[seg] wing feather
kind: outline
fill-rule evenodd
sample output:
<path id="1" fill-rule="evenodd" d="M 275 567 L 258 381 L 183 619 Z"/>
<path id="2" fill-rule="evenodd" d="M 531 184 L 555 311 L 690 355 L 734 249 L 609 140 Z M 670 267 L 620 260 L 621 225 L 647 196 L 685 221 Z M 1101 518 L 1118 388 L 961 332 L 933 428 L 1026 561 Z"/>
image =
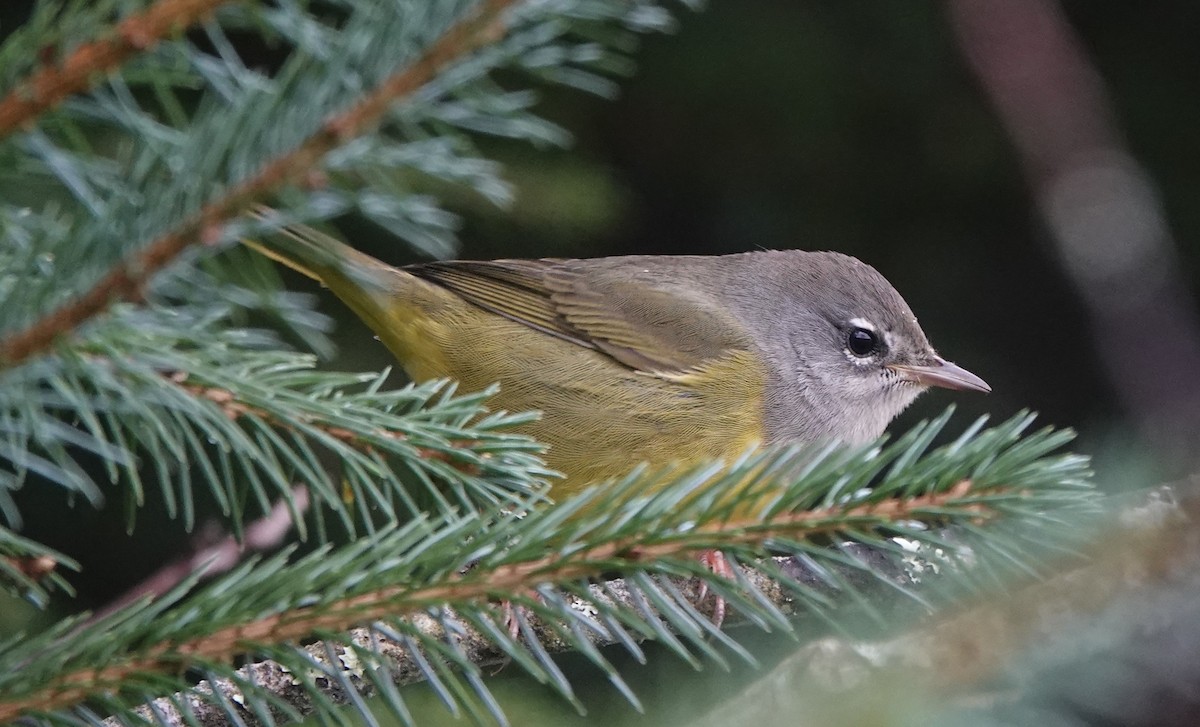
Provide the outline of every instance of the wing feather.
<path id="1" fill-rule="evenodd" d="M 748 338 L 735 318 L 702 293 L 659 276 L 652 282 L 609 265 L 594 265 L 588 260 L 544 260 L 451 261 L 421 264 L 405 268 L 410 273 L 448 289 L 476 306 L 575 344 L 600 351 L 633 370 L 674 374 L 696 370 L 733 352 L 750 349 Z"/>

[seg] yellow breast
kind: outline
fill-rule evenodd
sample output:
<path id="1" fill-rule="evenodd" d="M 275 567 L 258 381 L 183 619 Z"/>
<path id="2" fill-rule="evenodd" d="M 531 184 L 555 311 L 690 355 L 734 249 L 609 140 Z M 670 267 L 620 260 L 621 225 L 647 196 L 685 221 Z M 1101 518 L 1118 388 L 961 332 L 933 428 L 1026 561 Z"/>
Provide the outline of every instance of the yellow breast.
<path id="1" fill-rule="evenodd" d="M 567 477 L 553 488 L 557 498 L 595 481 L 622 476 L 642 461 L 657 464 L 696 462 L 737 455 L 763 439 L 764 369 L 749 352 L 737 352 L 686 373 L 661 374 L 634 371 L 595 350 L 578 346 L 466 304 L 450 301 L 432 316 L 429 307 L 397 302 L 390 308 L 389 334 L 381 337 L 415 381 L 446 377 L 458 380 L 465 391 L 478 390 L 497 382 L 501 389 L 493 400 L 495 408 L 513 411 L 540 410 L 543 418 L 523 426 L 523 432 L 548 445 L 547 463 Z"/>

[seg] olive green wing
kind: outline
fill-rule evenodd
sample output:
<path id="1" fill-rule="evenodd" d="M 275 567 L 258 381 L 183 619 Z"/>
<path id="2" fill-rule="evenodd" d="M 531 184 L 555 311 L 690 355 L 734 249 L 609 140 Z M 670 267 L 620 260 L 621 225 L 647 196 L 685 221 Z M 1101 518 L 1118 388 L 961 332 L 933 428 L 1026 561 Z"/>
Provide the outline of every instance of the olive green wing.
<path id="1" fill-rule="evenodd" d="M 597 350 L 635 370 L 659 373 L 681 373 L 695 370 L 735 352 L 749 349 L 749 340 L 735 318 L 702 293 L 657 277 L 651 282 L 631 271 L 609 265 L 597 266 L 587 260 L 547 260 L 449 261 L 410 266 L 404 270 L 449 290 L 481 308 L 575 344 Z"/>
<path id="2" fill-rule="evenodd" d="M 545 282 L 547 273 L 564 261 L 548 259 L 533 260 L 463 261 L 443 261 L 405 266 L 404 271 L 449 290 L 468 302 L 495 314 L 581 346 L 596 348 L 584 331 L 574 328 L 557 310 Z"/>

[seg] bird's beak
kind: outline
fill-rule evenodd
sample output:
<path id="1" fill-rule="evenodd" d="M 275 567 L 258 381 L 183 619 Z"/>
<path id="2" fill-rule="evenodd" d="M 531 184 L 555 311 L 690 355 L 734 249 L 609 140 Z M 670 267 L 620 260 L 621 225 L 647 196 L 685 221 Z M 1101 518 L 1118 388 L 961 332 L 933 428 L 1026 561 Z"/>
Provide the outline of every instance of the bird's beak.
<path id="1" fill-rule="evenodd" d="M 978 376 L 953 363 L 946 361 L 938 356 L 933 356 L 933 363 L 926 365 L 893 365 L 889 367 L 906 380 L 925 386 L 932 386 L 956 390 L 969 390 L 987 393 L 991 391 L 990 386 Z"/>

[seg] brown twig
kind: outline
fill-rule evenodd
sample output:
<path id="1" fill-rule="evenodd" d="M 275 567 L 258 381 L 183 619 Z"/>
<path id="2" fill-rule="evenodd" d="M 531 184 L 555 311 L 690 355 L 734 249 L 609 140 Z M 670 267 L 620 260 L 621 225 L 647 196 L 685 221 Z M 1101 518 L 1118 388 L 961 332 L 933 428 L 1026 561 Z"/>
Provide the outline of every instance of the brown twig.
<path id="1" fill-rule="evenodd" d="M 39 693 L 0 703 L 0 723 L 16 718 L 26 709 L 50 710 L 81 702 L 96 692 L 117 688 L 132 672 L 175 672 L 193 660 L 214 661 L 227 660 L 251 643 L 298 641 L 317 631 L 346 631 L 357 625 L 439 604 L 477 601 L 542 582 L 557 583 L 598 576 L 613 569 L 615 563 L 645 563 L 669 557 L 688 557 L 710 546 L 690 542 L 662 542 L 646 546 L 631 538 L 572 554 L 570 564 L 555 555 L 511 563 L 479 576 L 472 570 L 453 578 L 449 584 L 424 588 L 390 587 L 346 598 L 317 612 L 310 608 L 294 609 L 175 644 L 163 643 L 146 650 L 140 656 L 118 664 L 63 674 Z M 949 506 L 965 507 L 985 517 L 989 512 L 977 502 L 964 503 L 989 493 L 973 490 L 970 482 L 964 481 L 945 492 L 850 507 L 834 507 L 778 515 L 765 522 L 756 518 L 711 523 L 696 529 L 699 534 L 722 535 L 727 545 L 760 543 L 781 537 L 798 538 L 832 533 L 845 528 L 847 520 L 917 520 L 927 511 L 939 512 Z"/>
<path id="2" fill-rule="evenodd" d="M 1161 452 L 1188 460 L 1194 459 L 1194 433 L 1200 425 L 1200 389 L 1195 372 L 1200 369 L 1200 315 L 1163 208 L 1149 174 L 1123 141 L 1105 85 L 1059 0 L 953 0 L 946 5 L 953 31 L 967 61 L 1008 131 L 1064 269 L 1076 287 L 1090 317 L 1096 355 L 1118 395 L 1147 440 Z"/>
<path id="3" fill-rule="evenodd" d="M 192 552 L 164 566 L 94 613 L 83 626 L 84 628 L 114 612 L 144 598 L 155 598 L 167 592 L 203 567 L 206 580 L 228 571 L 244 559 L 248 553 L 263 552 L 277 548 L 294 525 L 294 518 L 307 511 L 310 501 L 307 487 L 297 486 L 292 489 L 291 505 L 281 500 L 275 503 L 266 515 L 248 524 L 241 539 L 230 534 L 215 540 L 202 530 L 195 543 Z"/>
<path id="4" fill-rule="evenodd" d="M 142 12 L 128 17 L 115 26 L 111 37 L 92 41 L 78 47 L 60 63 L 44 65 L 29 78 L 15 87 L 0 100 L 0 137 L 7 136 L 22 126 L 30 124 L 42 113 L 58 104 L 71 95 L 87 88 L 133 56 L 153 46 L 169 35 L 176 34 L 215 12 L 220 5 L 227 4 L 231 0 L 161 0 Z"/>
<path id="5" fill-rule="evenodd" d="M 192 396 L 210 401 L 219 407 L 232 422 L 248 415 L 289 430 L 288 424 L 269 412 L 240 400 L 234 392 L 223 388 L 186 383 L 187 373 L 178 372 L 167 377 L 174 383 Z M 363 440 L 363 434 L 346 428 L 330 426 L 321 422 L 306 420 L 306 424 L 320 429 L 331 437 L 356 448 L 371 449 L 371 445 Z M 443 462 L 467 474 L 478 475 L 480 470 L 476 465 L 455 459 L 448 452 L 412 445 L 413 450 L 419 457 Z M 377 436 L 396 441 L 407 441 L 408 437 L 404 433 L 380 428 L 374 431 Z M 450 447 L 467 449 L 476 444 L 475 440 L 466 439 L 447 442 Z"/>
<path id="6" fill-rule="evenodd" d="M 270 192 L 306 175 L 327 153 L 349 140 L 366 132 L 378 123 L 392 103 L 420 88 L 450 63 L 500 37 L 505 29 L 499 23 L 498 14 L 517 0 L 487 0 L 476 13 L 451 27 L 414 63 L 391 77 L 349 110 L 326 121 L 320 130 L 294 150 L 268 164 L 252 177 L 201 209 L 198 214 L 117 265 L 86 292 L 0 342 L 0 365 L 13 366 L 47 349 L 58 339 L 105 310 L 114 301 L 135 298 L 152 277 L 192 245 L 219 238 L 221 227 Z"/>
<path id="7" fill-rule="evenodd" d="M 25 576 L 31 580 L 37 582 L 42 580 L 54 572 L 59 564 L 57 560 L 47 555 L 39 555 L 35 556 L 11 557 L 4 558 L 9 567 Z"/>

